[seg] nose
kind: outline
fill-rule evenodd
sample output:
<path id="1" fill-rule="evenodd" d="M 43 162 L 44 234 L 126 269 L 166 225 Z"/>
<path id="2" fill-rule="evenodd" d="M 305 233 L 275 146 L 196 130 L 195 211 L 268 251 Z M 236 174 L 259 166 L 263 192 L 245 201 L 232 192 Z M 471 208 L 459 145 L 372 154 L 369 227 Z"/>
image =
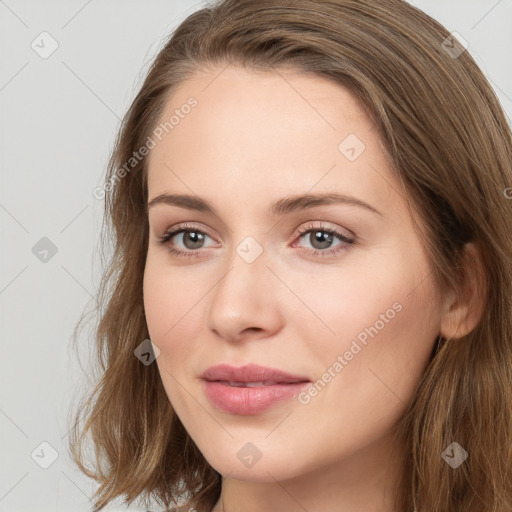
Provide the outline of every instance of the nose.
<path id="1" fill-rule="evenodd" d="M 237 342 L 248 337 L 267 337 L 279 331 L 282 325 L 282 315 L 276 289 L 279 285 L 279 281 L 269 269 L 264 253 L 251 263 L 247 262 L 234 251 L 233 256 L 229 261 L 226 272 L 217 282 L 208 297 L 209 302 L 206 323 L 207 327 L 218 336 L 229 342 Z"/>

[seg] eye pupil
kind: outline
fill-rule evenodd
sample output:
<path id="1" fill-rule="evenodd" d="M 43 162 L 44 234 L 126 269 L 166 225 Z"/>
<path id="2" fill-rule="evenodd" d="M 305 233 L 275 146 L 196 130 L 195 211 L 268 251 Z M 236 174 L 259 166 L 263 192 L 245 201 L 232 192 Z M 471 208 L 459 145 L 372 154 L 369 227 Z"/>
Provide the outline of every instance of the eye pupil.
<path id="1" fill-rule="evenodd" d="M 325 231 L 319 230 L 315 230 L 311 232 L 310 239 L 313 246 L 317 249 L 323 249 L 327 248 L 332 244 L 333 234 Z M 321 245 L 320 247 L 315 247 L 315 245 L 318 241 Z"/>
<path id="2" fill-rule="evenodd" d="M 200 248 L 201 244 L 204 240 L 204 235 L 201 233 L 193 231 L 189 231 L 184 233 L 184 238 L 183 240 L 186 247 L 188 244 L 184 242 L 186 241 L 188 236 L 192 241 L 192 246 L 187 248 L 191 249 Z"/>

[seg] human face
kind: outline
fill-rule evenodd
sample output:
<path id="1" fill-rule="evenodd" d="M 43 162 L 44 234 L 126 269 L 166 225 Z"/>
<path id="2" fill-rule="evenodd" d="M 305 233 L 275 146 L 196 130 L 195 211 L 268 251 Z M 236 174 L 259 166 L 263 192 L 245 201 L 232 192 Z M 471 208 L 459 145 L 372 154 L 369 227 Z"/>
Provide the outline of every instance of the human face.
<path id="1" fill-rule="evenodd" d="M 189 112 L 151 150 L 148 161 L 148 201 L 164 194 L 186 194 L 207 202 L 215 213 L 158 202 L 148 208 L 150 235 L 144 278 L 144 303 L 150 338 L 160 350 L 157 365 L 170 403 L 205 458 L 219 473 L 243 480 L 268 481 L 297 477 L 316 469 L 343 463 L 378 446 L 401 417 L 428 362 L 441 321 L 440 297 L 402 188 L 383 149 L 374 126 L 350 91 L 324 78 L 289 72 L 252 72 L 230 66 L 223 71 L 198 74 L 184 82 L 170 98 L 161 120 L 165 123 L 176 110 Z M 238 367 L 252 363 L 276 369 L 310 380 L 292 395 L 257 409 L 258 398 L 249 399 L 247 408 L 226 410 L 210 398 L 202 373 L 219 363 Z M 368 206 L 348 201 L 273 213 L 271 205 L 289 196 L 335 193 L 357 199 Z M 165 244 L 158 241 L 168 230 L 185 222 L 190 232 L 180 232 Z M 198 101 L 193 109 L 182 109 L 191 96 Z M 259 393 L 230 387 L 231 394 Z M 324 229 L 335 231 L 353 242 L 327 234 Z M 170 253 L 172 247 L 183 255 Z"/>

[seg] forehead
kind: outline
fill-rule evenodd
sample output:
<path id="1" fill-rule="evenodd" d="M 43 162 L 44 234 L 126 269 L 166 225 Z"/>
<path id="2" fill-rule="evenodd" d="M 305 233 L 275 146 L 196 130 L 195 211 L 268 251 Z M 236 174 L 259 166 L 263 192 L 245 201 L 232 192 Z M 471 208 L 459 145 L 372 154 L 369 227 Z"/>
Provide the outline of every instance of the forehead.
<path id="1" fill-rule="evenodd" d="M 328 79 L 288 70 L 258 72 L 229 67 L 222 70 L 198 73 L 182 83 L 169 99 L 159 122 L 161 137 L 149 154 L 148 177 L 149 197 L 174 189 L 184 193 L 199 193 L 213 197 L 216 191 L 225 190 L 233 194 L 283 195 L 276 190 L 300 194 L 317 187 L 314 191 L 349 189 L 353 193 L 376 193 L 392 179 L 390 166 L 374 126 L 352 92 Z"/>

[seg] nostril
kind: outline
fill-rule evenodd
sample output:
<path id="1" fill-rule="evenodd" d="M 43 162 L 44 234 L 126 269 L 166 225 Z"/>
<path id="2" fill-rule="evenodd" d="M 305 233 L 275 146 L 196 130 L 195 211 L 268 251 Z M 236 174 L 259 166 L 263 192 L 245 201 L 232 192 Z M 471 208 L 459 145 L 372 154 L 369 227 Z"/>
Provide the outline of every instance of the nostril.
<path id="1" fill-rule="evenodd" d="M 252 332 L 250 331 L 259 332 L 262 330 L 261 328 L 251 327 L 250 328 L 246 328 L 244 331 L 244 332 L 247 331 Z"/>

